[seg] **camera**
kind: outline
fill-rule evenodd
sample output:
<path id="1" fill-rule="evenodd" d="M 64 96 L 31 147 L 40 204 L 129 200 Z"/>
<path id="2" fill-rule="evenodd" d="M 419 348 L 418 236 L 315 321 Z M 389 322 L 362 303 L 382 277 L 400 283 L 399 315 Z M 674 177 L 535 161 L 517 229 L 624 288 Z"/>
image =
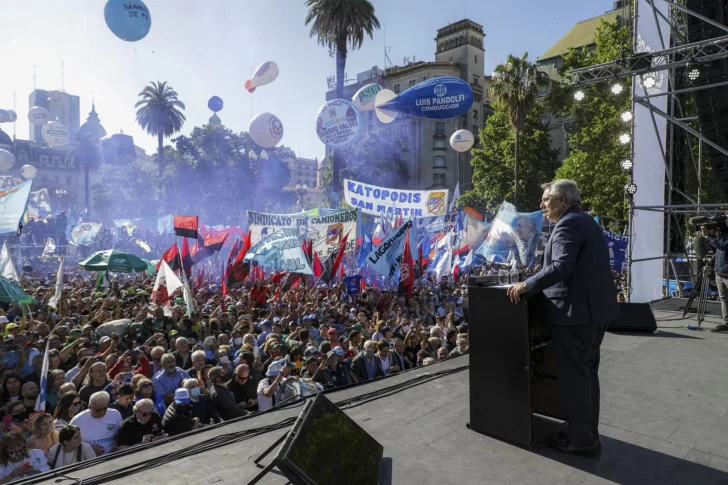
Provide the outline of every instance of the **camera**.
<path id="1" fill-rule="evenodd" d="M 696 230 L 700 229 L 704 227 L 708 229 L 716 229 L 720 230 L 726 227 L 726 217 L 723 215 L 718 215 L 714 216 L 696 216 L 689 219 L 689 223 L 694 226 Z"/>

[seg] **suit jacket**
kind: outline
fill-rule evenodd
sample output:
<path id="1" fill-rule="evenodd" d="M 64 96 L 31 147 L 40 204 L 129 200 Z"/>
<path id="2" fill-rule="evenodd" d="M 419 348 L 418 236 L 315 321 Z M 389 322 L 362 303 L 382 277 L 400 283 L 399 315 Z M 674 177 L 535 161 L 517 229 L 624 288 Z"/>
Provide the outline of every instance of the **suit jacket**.
<path id="1" fill-rule="evenodd" d="M 233 392 L 223 384 L 214 384 L 210 391 L 213 407 L 220 417 L 224 420 L 228 420 L 247 415 L 249 413 L 237 406 Z"/>
<path id="2" fill-rule="evenodd" d="M 362 354 L 353 359 L 352 370 L 358 382 L 368 381 L 369 379 L 367 372 L 367 367 L 366 358 L 364 354 Z M 375 374 L 374 378 L 384 377 L 385 375 L 381 367 L 381 364 L 378 358 L 374 355 L 375 370 Z"/>
<path id="3" fill-rule="evenodd" d="M 609 254 L 601 229 L 593 219 L 578 208 L 571 208 L 564 213 L 556 224 L 544 250 L 543 268 L 540 272 L 526 280 L 525 287 L 530 294 L 536 297 L 534 303 L 548 324 L 565 326 L 599 324 L 608 322 L 620 316 L 616 295 L 617 291 L 612 278 Z"/>

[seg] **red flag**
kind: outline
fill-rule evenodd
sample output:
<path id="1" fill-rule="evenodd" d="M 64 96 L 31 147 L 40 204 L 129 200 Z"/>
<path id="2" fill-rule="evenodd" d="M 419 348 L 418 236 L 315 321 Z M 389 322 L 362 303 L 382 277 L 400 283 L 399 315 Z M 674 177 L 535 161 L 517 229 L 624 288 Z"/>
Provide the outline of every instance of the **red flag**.
<path id="1" fill-rule="evenodd" d="M 366 286 L 365 279 L 363 276 L 360 280 L 360 287 L 362 291 L 365 290 L 366 290 Z"/>
<path id="2" fill-rule="evenodd" d="M 199 273 L 197 278 L 196 285 L 197 290 L 199 290 L 201 288 L 204 277 L 205 270 L 204 265 Z"/>
<path id="3" fill-rule="evenodd" d="M 313 244 L 312 240 L 309 240 L 308 243 L 307 251 L 306 252 L 309 259 L 310 261 L 313 257 Z"/>
<path id="4" fill-rule="evenodd" d="M 188 240 L 188 238 L 184 238 L 183 243 L 181 255 L 182 262 L 185 273 L 188 279 L 190 278 L 192 267 L 194 263 L 193 259 L 191 255 Z"/>
<path id="5" fill-rule="evenodd" d="M 275 283 L 281 281 L 283 278 L 287 273 L 286 272 L 281 270 L 273 275 L 271 282 Z"/>
<path id="6" fill-rule="evenodd" d="M 156 269 L 158 272 L 161 265 L 161 261 L 164 260 L 170 267 L 174 272 L 180 269 L 179 251 L 176 242 L 166 251 L 163 254 L 156 266 Z"/>
<path id="7" fill-rule="evenodd" d="M 222 278 L 221 284 L 222 288 L 222 298 L 223 300 L 227 297 L 228 291 L 227 285 L 225 281 L 225 278 Z"/>
<path id="8" fill-rule="evenodd" d="M 227 237 L 229 233 L 224 233 L 223 235 L 217 236 L 212 237 L 209 233 L 204 239 L 204 247 L 212 253 L 220 251 L 220 250 L 224 244 Z"/>
<path id="9" fill-rule="evenodd" d="M 423 254 L 422 244 L 421 246 L 421 243 L 418 247 L 418 257 L 419 271 L 420 277 L 425 274 L 424 273 Z"/>
<path id="10" fill-rule="evenodd" d="M 320 278 L 322 273 L 323 269 L 322 265 L 317 253 L 313 253 L 313 269 L 314 275 L 318 278 Z"/>
<path id="11" fill-rule="evenodd" d="M 348 233 L 340 242 L 337 250 L 338 252 L 333 262 L 330 275 L 332 279 L 335 276 L 343 258 L 345 252 L 346 246 L 346 242 L 348 237 Z"/>
<path id="12" fill-rule="evenodd" d="M 178 236 L 189 238 L 197 239 L 198 235 L 198 216 L 174 216 L 174 220 L 173 222 L 175 233 Z"/>
<path id="13" fill-rule="evenodd" d="M 400 265 L 400 288 L 409 298 L 412 294 L 414 281 L 414 268 L 409 245 L 409 228 L 406 234 L 401 264 Z"/>
<path id="14" fill-rule="evenodd" d="M 232 264 L 227 266 L 229 266 L 224 277 L 228 280 L 228 284 L 233 284 L 236 282 L 244 281 L 250 271 L 250 267 L 249 263 L 244 263 L 244 258 L 251 246 L 251 232 L 249 231 L 247 235 L 244 234 L 242 239 L 240 242 L 240 248 Z"/>
<path id="15" fill-rule="evenodd" d="M 465 245 L 464 247 L 452 251 L 453 256 L 458 256 L 462 253 L 469 251 L 469 245 Z"/>
<path id="16" fill-rule="evenodd" d="M 344 279 L 345 275 L 345 270 L 344 266 L 346 266 L 342 264 L 340 267 L 339 275 L 339 279 L 342 280 Z"/>

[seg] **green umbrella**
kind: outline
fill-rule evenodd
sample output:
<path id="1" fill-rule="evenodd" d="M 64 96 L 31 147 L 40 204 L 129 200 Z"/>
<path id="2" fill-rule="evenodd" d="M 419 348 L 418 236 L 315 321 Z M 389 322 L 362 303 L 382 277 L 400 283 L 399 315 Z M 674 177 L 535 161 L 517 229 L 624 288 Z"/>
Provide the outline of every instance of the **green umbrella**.
<path id="1" fill-rule="evenodd" d="M 156 262 L 153 262 L 145 259 L 141 259 L 147 264 L 147 269 L 144 271 L 148 274 L 151 275 L 156 273 Z"/>
<path id="2" fill-rule="evenodd" d="M 147 269 L 147 264 L 140 258 L 132 254 L 116 250 L 107 250 L 96 252 L 85 260 L 79 263 L 80 266 L 89 271 L 104 271 L 122 273 L 140 272 Z"/>
<path id="3" fill-rule="evenodd" d="M 23 304 L 29 304 L 34 303 L 34 299 L 28 295 L 14 282 L 4 277 L 0 276 L 0 302 L 13 302 Z"/>

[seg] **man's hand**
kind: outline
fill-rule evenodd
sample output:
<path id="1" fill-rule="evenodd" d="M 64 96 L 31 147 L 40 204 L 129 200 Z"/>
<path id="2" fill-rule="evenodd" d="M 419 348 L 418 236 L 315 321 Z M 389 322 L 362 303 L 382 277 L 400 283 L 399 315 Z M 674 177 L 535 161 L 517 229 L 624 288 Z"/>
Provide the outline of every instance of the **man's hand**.
<path id="1" fill-rule="evenodd" d="M 524 282 L 520 282 L 508 288 L 507 293 L 510 299 L 514 303 L 520 303 L 520 295 L 521 295 L 527 292 L 527 290 Z"/>
<path id="2" fill-rule="evenodd" d="M 91 446 L 93 449 L 96 455 L 96 456 L 100 456 L 104 453 L 104 449 L 101 445 L 95 444 L 91 444 Z"/>
<path id="3" fill-rule="evenodd" d="M 703 226 L 699 229 L 701 229 L 701 232 L 704 237 L 710 237 L 710 230 L 705 226 Z"/>

